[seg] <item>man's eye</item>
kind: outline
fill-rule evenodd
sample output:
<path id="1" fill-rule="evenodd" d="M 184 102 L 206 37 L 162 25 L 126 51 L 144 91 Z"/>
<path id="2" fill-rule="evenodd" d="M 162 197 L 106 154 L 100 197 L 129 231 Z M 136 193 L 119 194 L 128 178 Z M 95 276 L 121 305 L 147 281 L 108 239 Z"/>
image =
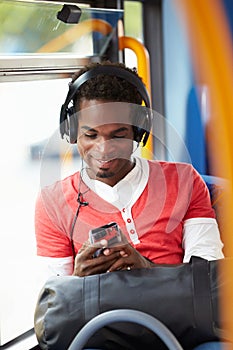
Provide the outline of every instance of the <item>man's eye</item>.
<path id="1" fill-rule="evenodd" d="M 91 139 L 97 138 L 95 137 L 98 135 L 94 134 L 84 134 L 86 138 L 87 137 Z"/>
<path id="2" fill-rule="evenodd" d="M 123 135 L 114 135 L 114 138 L 125 138 L 127 136 Z"/>

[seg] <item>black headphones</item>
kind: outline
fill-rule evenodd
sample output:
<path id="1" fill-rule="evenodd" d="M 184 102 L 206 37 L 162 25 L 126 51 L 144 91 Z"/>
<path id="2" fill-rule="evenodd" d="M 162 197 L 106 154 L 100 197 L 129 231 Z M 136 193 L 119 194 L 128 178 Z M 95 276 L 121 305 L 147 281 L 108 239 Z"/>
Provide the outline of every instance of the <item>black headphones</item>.
<path id="1" fill-rule="evenodd" d="M 112 65 L 107 65 L 103 66 L 97 66 L 85 72 L 74 81 L 74 82 L 70 84 L 68 93 L 65 101 L 61 108 L 60 117 L 60 134 L 63 139 L 65 134 L 69 143 L 73 144 L 77 142 L 77 131 L 78 123 L 77 118 L 73 117 L 75 116 L 74 103 L 69 107 L 70 103 L 74 101 L 73 100 L 79 88 L 87 81 L 94 78 L 98 75 L 105 75 L 116 76 L 125 80 L 131 84 L 136 87 L 145 104 L 146 108 L 140 108 L 139 107 L 140 111 L 136 110 L 137 116 L 137 126 L 134 126 L 134 140 L 138 143 L 142 141 L 144 147 L 149 137 L 152 122 L 150 106 L 150 99 L 147 91 L 143 83 L 140 78 L 136 75 L 120 67 L 111 66 Z"/>

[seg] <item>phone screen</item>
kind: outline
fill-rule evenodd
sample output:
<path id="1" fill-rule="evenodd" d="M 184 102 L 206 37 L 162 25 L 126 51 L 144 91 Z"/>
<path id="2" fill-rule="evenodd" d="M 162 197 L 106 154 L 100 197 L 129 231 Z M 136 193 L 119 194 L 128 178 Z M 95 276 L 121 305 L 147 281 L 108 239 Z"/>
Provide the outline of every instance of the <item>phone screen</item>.
<path id="1" fill-rule="evenodd" d="M 101 241 L 102 240 L 106 240 L 107 242 L 107 246 L 110 247 L 116 244 L 121 242 L 121 234 L 117 223 L 113 222 L 107 224 L 97 228 L 90 230 L 89 234 L 90 242 L 93 244 Z M 96 252 L 98 257 L 101 253 L 103 249 L 100 249 Z"/>

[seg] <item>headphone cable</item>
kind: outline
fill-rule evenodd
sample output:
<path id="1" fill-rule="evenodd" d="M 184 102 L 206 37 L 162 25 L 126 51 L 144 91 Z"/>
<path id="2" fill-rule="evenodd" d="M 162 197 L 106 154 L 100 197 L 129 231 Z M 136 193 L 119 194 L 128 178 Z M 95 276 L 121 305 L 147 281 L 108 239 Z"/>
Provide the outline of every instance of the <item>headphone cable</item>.
<path id="1" fill-rule="evenodd" d="M 74 229 L 77 219 L 80 209 L 81 205 L 79 202 L 79 204 L 74 217 L 73 220 L 70 232 L 70 236 L 72 251 L 74 259 L 75 259 L 76 254 L 75 251 L 74 243 L 73 239 Z"/>
<path id="2" fill-rule="evenodd" d="M 75 215 L 73 219 L 69 236 L 70 236 L 72 251 L 74 259 L 75 259 L 76 254 L 75 253 L 74 241 L 73 238 L 75 225 L 79 214 L 80 208 L 89 205 L 89 202 L 84 201 L 83 199 L 83 195 L 89 191 L 89 187 L 84 193 L 81 193 L 80 188 L 81 188 L 81 184 L 82 180 L 81 173 L 83 169 L 83 158 L 82 161 L 82 167 L 80 173 L 80 177 L 79 184 L 78 189 L 79 187 L 77 200 L 78 204 L 78 207 L 76 211 Z"/>

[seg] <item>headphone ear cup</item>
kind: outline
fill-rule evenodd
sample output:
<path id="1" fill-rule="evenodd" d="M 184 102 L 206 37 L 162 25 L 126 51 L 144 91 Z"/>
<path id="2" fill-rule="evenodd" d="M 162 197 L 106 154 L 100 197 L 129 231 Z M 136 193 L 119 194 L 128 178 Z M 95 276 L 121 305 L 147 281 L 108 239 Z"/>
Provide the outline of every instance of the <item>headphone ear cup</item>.
<path id="1" fill-rule="evenodd" d="M 141 128 L 134 126 L 133 125 L 134 136 L 134 140 L 138 143 L 140 143 L 142 139 L 145 132 L 145 130 Z"/>
<path id="2" fill-rule="evenodd" d="M 75 111 L 74 107 L 70 107 L 67 112 L 67 120 L 66 118 L 67 125 L 66 129 L 67 131 L 67 135 L 69 139 L 69 143 L 73 144 L 77 143 L 77 137 L 78 127 L 77 114 Z"/>
<path id="3" fill-rule="evenodd" d="M 151 122 L 152 124 L 151 118 L 150 111 L 148 111 L 148 108 L 135 106 L 135 108 L 133 108 L 134 112 L 134 117 L 135 125 L 133 126 L 134 134 L 134 140 L 139 143 L 143 140 L 143 146 L 145 146 L 149 136 L 151 128 Z"/>

